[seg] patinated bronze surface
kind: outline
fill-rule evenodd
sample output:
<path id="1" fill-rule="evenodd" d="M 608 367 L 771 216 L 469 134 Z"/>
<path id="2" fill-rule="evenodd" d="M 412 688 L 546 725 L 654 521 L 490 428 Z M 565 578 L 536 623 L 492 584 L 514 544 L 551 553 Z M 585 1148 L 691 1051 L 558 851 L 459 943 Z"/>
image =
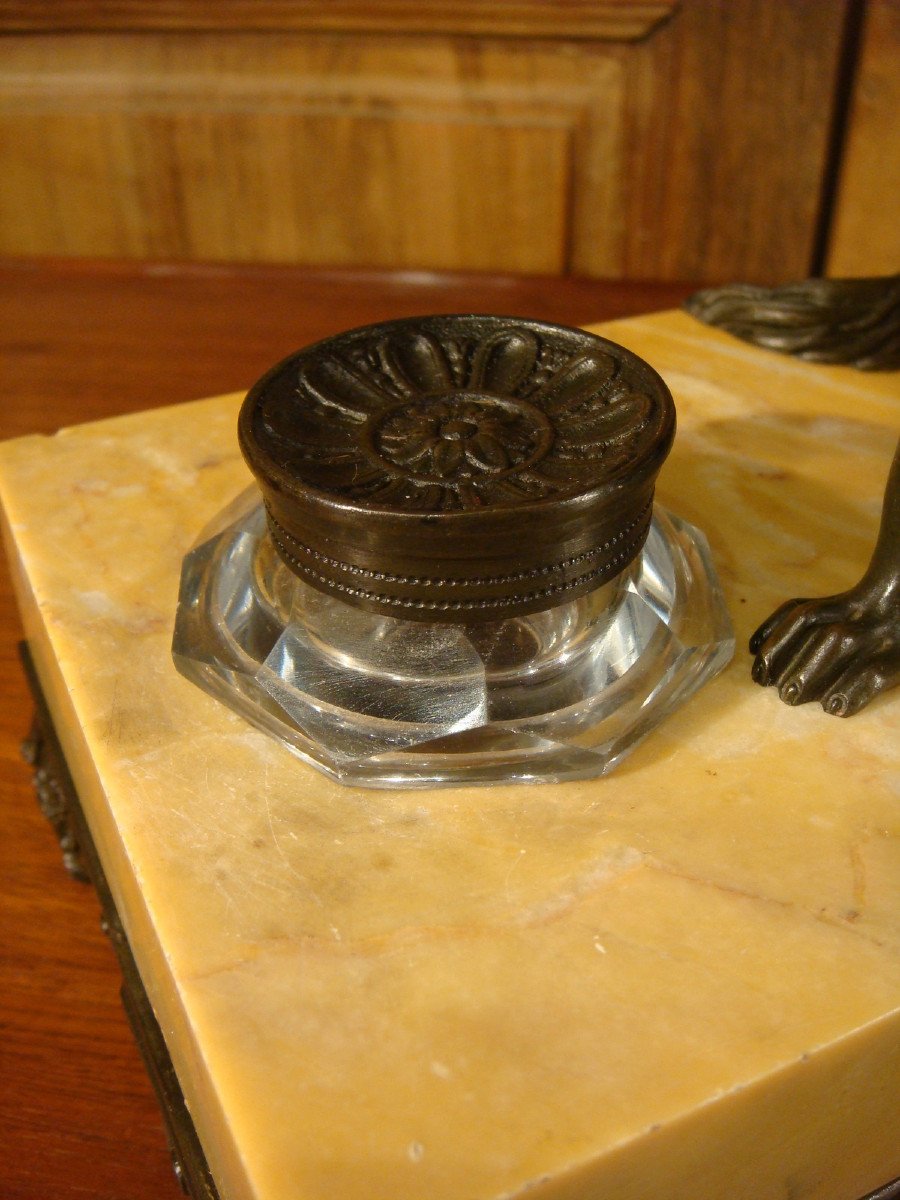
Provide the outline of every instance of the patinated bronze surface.
<path id="1" fill-rule="evenodd" d="M 90 882 L 88 867 L 82 848 L 67 791 L 60 781 L 62 771 L 52 746 L 45 735 L 40 717 L 36 712 L 29 733 L 20 746 L 22 757 L 33 769 L 33 784 L 41 811 L 52 827 L 57 838 L 65 868 L 73 878 L 83 882 Z M 26 670 L 31 665 L 26 662 Z"/>
<path id="2" fill-rule="evenodd" d="M 844 593 L 817 600 L 790 600 L 767 619 L 752 636 L 749 649 L 755 656 L 751 677 L 761 685 L 776 685 L 782 700 L 792 705 L 818 699 L 827 713 L 839 716 L 852 716 L 878 694 L 900 684 L 900 446 L 899 442 L 888 482 L 880 531 L 872 561 L 861 581 Z"/>
<path id="3" fill-rule="evenodd" d="M 754 344 L 797 356 L 812 362 L 853 365 L 860 369 L 892 370 L 900 368 L 900 275 L 886 277 L 842 280 L 815 279 L 770 289 L 738 284 L 698 292 L 687 300 L 684 307 L 699 319 Z"/>
<path id="4" fill-rule="evenodd" d="M 674 436 L 674 406 L 665 384 L 645 362 L 618 345 L 579 330 L 519 319 L 466 315 L 415 318 L 353 330 L 301 351 L 276 367 L 250 391 L 240 417 L 240 445 L 263 491 L 272 539 L 285 562 L 307 582 L 363 608 L 412 619 L 472 622 L 545 609 L 585 593 L 619 573 L 641 549 L 649 527 L 655 479 Z"/>
<path id="5" fill-rule="evenodd" d="M 762 686 L 775 685 L 783 702 L 794 705 L 816 700 L 833 716 L 850 716 L 861 710 L 877 695 L 900 684 L 900 446 L 899 442 L 886 490 L 880 530 L 872 560 L 862 579 L 847 591 L 820 599 L 790 599 L 760 625 L 750 640 L 753 679 Z M 900 275 L 878 279 L 846 280 L 813 280 L 770 290 L 740 285 L 701 292 L 687 301 L 685 308 L 700 319 L 761 346 L 820 362 L 883 370 L 900 368 Z"/>

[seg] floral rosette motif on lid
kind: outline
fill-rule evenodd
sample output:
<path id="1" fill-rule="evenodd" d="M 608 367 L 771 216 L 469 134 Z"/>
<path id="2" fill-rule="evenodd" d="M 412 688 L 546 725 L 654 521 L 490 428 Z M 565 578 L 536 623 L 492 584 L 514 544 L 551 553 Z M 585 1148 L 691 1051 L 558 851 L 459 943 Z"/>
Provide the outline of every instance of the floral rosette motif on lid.
<path id="1" fill-rule="evenodd" d="M 262 486 L 273 540 L 285 562 L 311 584 L 365 608 L 426 620 L 472 621 L 551 607 L 597 586 L 623 569 L 643 544 L 651 514 L 653 482 L 674 436 L 674 407 L 664 383 L 646 363 L 620 346 L 582 331 L 537 322 L 486 316 L 414 318 L 351 331 L 299 352 L 269 372 L 248 394 L 240 419 L 241 449 Z"/>

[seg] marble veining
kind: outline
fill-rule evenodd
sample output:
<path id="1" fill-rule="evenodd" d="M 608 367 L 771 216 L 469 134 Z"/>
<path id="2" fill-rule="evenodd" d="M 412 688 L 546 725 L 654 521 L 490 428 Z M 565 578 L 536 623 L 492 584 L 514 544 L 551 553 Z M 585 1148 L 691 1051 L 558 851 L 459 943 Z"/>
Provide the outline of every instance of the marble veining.
<path id="1" fill-rule="evenodd" d="M 240 397 L 225 397 L 24 439 L 0 447 L 0 492 L 26 629 L 126 927 L 225 1200 L 480 1200 L 613 1197 L 617 1200 L 846 1200 L 900 1173 L 900 796 L 900 693 L 840 725 L 816 708 L 789 709 L 751 683 L 744 653 L 605 780 L 427 793 L 347 789 L 310 769 L 177 675 L 168 654 L 181 559 L 208 520 L 249 481 L 233 436 Z M 741 646 L 763 615 L 790 594 L 823 594 L 853 582 L 868 559 L 900 414 L 899 378 L 810 366 L 747 346 L 675 312 L 598 327 L 655 365 L 675 393 L 680 429 L 658 489 L 664 504 L 707 531 Z"/>

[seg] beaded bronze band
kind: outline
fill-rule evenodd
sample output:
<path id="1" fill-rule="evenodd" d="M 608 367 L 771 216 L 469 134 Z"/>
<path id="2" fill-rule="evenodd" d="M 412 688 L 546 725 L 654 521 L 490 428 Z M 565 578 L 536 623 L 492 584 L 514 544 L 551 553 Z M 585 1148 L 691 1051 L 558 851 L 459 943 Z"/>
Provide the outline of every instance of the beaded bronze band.
<path id="1" fill-rule="evenodd" d="M 648 526 L 652 507 L 652 496 L 637 517 L 608 540 L 590 550 L 557 562 L 508 574 L 494 576 L 426 577 L 394 574 L 382 571 L 373 571 L 321 553 L 301 541 L 288 531 L 277 519 L 267 504 L 266 512 L 269 529 L 280 553 L 286 552 L 298 566 L 305 570 L 304 561 L 312 560 L 345 574 L 380 582 L 418 587 L 461 587 L 506 585 L 568 571 L 595 558 L 625 541 L 639 527 L 642 531 L 639 539 L 642 543 Z"/>
<path id="2" fill-rule="evenodd" d="M 267 512 L 270 533 L 278 554 L 289 568 L 316 588 L 362 604 L 368 608 L 389 613 L 401 610 L 408 616 L 426 615 L 431 619 L 442 616 L 458 620 L 460 615 L 483 614 L 498 616 L 521 614 L 555 606 L 586 592 L 614 578 L 637 556 L 647 537 L 652 516 L 651 501 L 644 508 L 638 518 L 596 549 L 552 565 L 510 575 L 490 577 L 436 578 L 407 577 L 372 571 L 326 556 L 304 545 L 291 535 Z M 484 596 L 462 599 L 428 595 L 433 589 L 440 591 L 456 588 L 469 590 L 517 583 L 551 575 L 563 576 L 558 581 L 530 591 L 512 591 L 496 596 Z M 345 581 L 345 577 L 405 585 L 419 589 L 419 595 L 388 594 L 357 586 Z M 565 577 L 574 567 L 604 554 L 601 562 L 589 570 L 570 577 Z M 318 561 L 325 564 L 333 574 L 323 574 L 312 565 Z"/>

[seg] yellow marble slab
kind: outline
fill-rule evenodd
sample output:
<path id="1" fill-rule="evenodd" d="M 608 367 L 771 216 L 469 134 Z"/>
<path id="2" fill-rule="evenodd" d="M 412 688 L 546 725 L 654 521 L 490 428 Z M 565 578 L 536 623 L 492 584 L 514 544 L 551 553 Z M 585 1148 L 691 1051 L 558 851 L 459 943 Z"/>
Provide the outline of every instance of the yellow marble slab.
<path id="1" fill-rule="evenodd" d="M 900 1172 L 900 692 L 843 723 L 812 706 L 791 710 L 750 682 L 745 652 L 605 780 L 528 787 L 392 792 L 344 788 L 310 769 L 175 673 L 169 651 L 180 561 L 198 530 L 248 480 L 233 436 L 239 397 L 225 397 L 19 440 L 0 447 L 0 490 L 28 635 L 113 893 L 224 1200 L 576 1200 L 851 1200 Z M 899 378 L 808 366 L 742 345 L 677 312 L 607 325 L 601 330 L 650 359 L 672 386 L 681 430 L 658 490 L 664 503 L 707 530 L 742 647 L 752 627 L 782 598 L 846 587 L 866 563 L 900 419 Z"/>

